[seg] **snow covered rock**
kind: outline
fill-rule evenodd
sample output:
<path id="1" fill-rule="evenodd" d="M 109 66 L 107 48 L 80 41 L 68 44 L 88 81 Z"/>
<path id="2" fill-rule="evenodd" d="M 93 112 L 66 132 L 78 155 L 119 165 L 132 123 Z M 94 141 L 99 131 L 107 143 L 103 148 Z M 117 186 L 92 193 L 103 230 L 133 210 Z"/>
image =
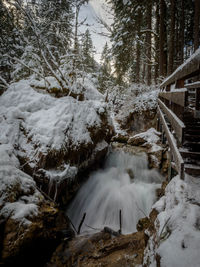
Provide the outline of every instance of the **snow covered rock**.
<path id="1" fill-rule="evenodd" d="M 29 257 L 33 260 L 36 252 L 41 253 L 38 249 L 41 244 L 45 245 L 49 244 L 52 245 L 57 242 L 56 240 L 60 230 L 56 222 L 59 216 L 60 216 L 58 210 L 53 203 L 46 201 L 43 196 L 38 190 L 34 181 L 33 178 L 21 171 L 19 162 L 15 155 L 12 145 L 8 144 L 1 144 L 0 147 L 0 245 L 0 255 L 1 253 L 0 263 L 7 263 L 8 265 L 14 260 L 21 263 L 20 258 L 22 255 L 24 260 Z M 65 221 L 65 227 L 67 225 Z"/>
<path id="2" fill-rule="evenodd" d="M 140 133 L 130 137 L 128 141 L 128 144 L 134 146 L 140 146 L 146 148 L 146 151 L 148 155 L 149 165 L 150 168 L 160 168 L 161 166 L 162 159 L 164 155 L 164 150 L 161 144 L 161 142 L 160 137 L 161 133 L 157 131 L 153 128 L 151 128 L 145 132 Z"/>
<path id="3" fill-rule="evenodd" d="M 112 132 L 112 126 L 108 118 L 106 103 L 102 99 L 79 101 L 69 96 L 58 98 L 36 91 L 29 85 L 29 81 L 22 80 L 22 81 L 12 84 L 4 94 L 0 98 L 0 144 L 11 144 L 14 148 L 16 154 L 24 171 L 35 178 L 38 183 L 48 194 L 48 190 L 52 191 L 53 196 L 57 196 L 57 184 L 61 188 L 62 182 L 67 180 L 71 182 L 72 179 L 77 176 L 78 172 L 88 168 L 98 158 L 105 154 L 108 146 L 107 142 Z M 47 187 L 48 184 L 53 185 L 53 189 Z"/>
<path id="4" fill-rule="evenodd" d="M 161 133 L 157 131 L 153 128 L 151 128 L 145 132 L 143 132 L 139 134 L 137 134 L 129 138 L 128 143 L 128 144 L 135 145 L 145 145 L 149 144 L 153 146 L 155 144 L 159 144 L 160 142 L 160 137 Z"/>
<path id="5" fill-rule="evenodd" d="M 120 124 L 122 129 L 126 130 L 129 133 L 136 134 L 140 132 L 145 131 L 150 128 L 156 126 L 156 120 L 157 98 L 159 90 L 155 86 L 149 87 L 143 84 L 132 84 L 130 87 L 121 89 L 116 88 L 115 92 L 110 94 L 110 102 L 113 103 L 113 107 L 116 117 L 116 121 Z"/>
<path id="6" fill-rule="evenodd" d="M 200 184 L 199 180 L 192 177 L 187 176 L 184 181 L 179 178 L 179 176 L 175 176 L 166 187 L 165 194 L 154 206 L 158 213 L 157 218 L 154 223 L 156 231 L 149 233 L 149 241 L 145 253 L 144 266 L 179 267 L 186 267 L 191 266 L 196 267 L 200 266 L 200 260 L 199 256 L 200 246 L 199 242 L 200 238 Z"/>

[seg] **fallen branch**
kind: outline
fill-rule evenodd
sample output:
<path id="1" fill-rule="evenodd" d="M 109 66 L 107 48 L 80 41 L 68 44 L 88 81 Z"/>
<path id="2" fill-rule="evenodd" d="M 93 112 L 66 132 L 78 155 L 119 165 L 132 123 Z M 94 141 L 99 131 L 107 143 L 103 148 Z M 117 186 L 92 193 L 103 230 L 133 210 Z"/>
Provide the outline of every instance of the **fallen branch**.
<path id="1" fill-rule="evenodd" d="M 86 216 L 86 213 L 84 213 L 81 221 L 79 225 L 77 234 L 81 234 L 80 233 L 81 228 Z"/>
<path id="2" fill-rule="evenodd" d="M 69 217 L 68 215 L 67 217 L 68 219 L 73 228 L 77 235 L 77 231 L 73 223 Z"/>
<path id="3" fill-rule="evenodd" d="M 119 232 L 120 235 L 122 231 L 122 215 L 121 210 L 120 208 L 119 214 L 119 218 L 120 228 L 118 232 Z"/>

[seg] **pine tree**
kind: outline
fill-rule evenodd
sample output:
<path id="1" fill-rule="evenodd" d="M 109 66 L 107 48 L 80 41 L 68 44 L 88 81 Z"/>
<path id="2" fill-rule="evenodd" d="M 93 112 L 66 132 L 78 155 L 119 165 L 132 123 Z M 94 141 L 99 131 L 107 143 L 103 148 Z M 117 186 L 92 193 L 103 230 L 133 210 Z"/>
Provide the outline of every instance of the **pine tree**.
<path id="1" fill-rule="evenodd" d="M 17 12 L 16 8 L 12 8 L 4 4 L 4 1 L 0 0 L 0 76 L 8 82 L 11 80 L 11 74 L 13 67 L 13 62 L 12 57 L 15 56 L 21 56 L 23 52 L 24 44 L 21 31 L 22 31 L 21 26 L 16 18 Z"/>
<path id="2" fill-rule="evenodd" d="M 94 53 L 94 48 L 91 36 L 89 29 L 87 29 L 84 34 L 82 40 L 82 56 L 83 60 L 82 61 L 84 68 L 85 71 L 88 72 L 93 72 L 95 68 Z"/>
<path id="3" fill-rule="evenodd" d="M 111 84 L 112 83 L 111 70 L 111 66 L 110 59 L 111 57 L 109 48 L 107 42 L 106 43 L 103 49 L 101 57 L 101 66 L 98 77 L 99 85 L 99 90 L 104 93 L 108 88 Z"/>

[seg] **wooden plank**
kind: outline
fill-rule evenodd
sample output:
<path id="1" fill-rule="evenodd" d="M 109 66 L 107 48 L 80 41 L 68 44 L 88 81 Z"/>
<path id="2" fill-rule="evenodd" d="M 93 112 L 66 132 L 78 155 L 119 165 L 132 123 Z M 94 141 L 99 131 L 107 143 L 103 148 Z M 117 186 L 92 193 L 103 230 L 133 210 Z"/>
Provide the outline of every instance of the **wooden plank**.
<path id="1" fill-rule="evenodd" d="M 182 144 L 183 140 L 183 132 L 185 128 L 185 127 L 184 123 L 176 116 L 176 114 L 169 109 L 167 107 L 160 99 L 158 99 L 158 103 L 160 107 L 167 116 L 168 119 L 172 127 L 176 133 L 178 139 L 181 144 Z"/>
<path id="2" fill-rule="evenodd" d="M 200 88 L 200 81 L 192 83 L 188 84 L 186 84 L 183 86 L 189 89 L 195 89 Z"/>
<path id="3" fill-rule="evenodd" d="M 197 49 L 195 53 L 180 66 L 167 78 L 163 81 L 160 87 L 163 88 L 180 80 L 184 80 L 188 78 L 199 74 L 200 72 L 200 48 L 198 49 Z"/>
<path id="4" fill-rule="evenodd" d="M 160 118 L 161 121 L 167 138 L 169 146 L 171 150 L 176 166 L 181 179 L 184 179 L 184 162 L 178 149 L 176 145 L 176 141 L 174 137 L 171 133 L 169 129 L 165 120 L 164 115 L 159 107 L 158 106 L 158 111 Z"/>
<path id="5" fill-rule="evenodd" d="M 185 91 L 181 90 L 181 91 L 176 90 L 178 91 L 166 92 L 161 92 L 159 93 L 159 97 L 161 97 L 170 101 L 174 103 L 183 107 L 185 107 L 186 99 L 186 95 L 187 89 L 183 90 Z"/>

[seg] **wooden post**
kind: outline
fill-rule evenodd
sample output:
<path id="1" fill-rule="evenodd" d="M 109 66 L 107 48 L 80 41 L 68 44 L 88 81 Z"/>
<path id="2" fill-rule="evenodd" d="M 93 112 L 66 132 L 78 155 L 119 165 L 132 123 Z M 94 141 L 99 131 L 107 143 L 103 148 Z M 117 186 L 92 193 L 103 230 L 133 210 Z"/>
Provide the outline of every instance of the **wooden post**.
<path id="1" fill-rule="evenodd" d="M 120 208 L 119 215 L 119 221 L 120 225 L 119 234 L 123 233 L 122 232 L 122 217 L 121 210 Z"/>
<path id="2" fill-rule="evenodd" d="M 162 128 L 162 133 L 161 140 L 162 144 L 165 144 L 165 134 L 163 129 Z"/>
<path id="3" fill-rule="evenodd" d="M 195 101 L 195 116 L 196 118 L 200 118 L 200 88 L 198 88 L 197 90 L 196 88 Z"/>
<path id="4" fill-rule="evenodd" d="M 168 158 L 169 162 L 168 171 L 168 182 L 171 181 L 172 175 L 172 167 L 171 163 L 172 159 L 171 155 L 171 151 L 168 151 Z"/>
<path id="5" fill-rule="evenodd" d="M 182 79 L 176 81 L 176 86 L 174 87 L 179 88 L 184 88 L 184 80 Z"/>

